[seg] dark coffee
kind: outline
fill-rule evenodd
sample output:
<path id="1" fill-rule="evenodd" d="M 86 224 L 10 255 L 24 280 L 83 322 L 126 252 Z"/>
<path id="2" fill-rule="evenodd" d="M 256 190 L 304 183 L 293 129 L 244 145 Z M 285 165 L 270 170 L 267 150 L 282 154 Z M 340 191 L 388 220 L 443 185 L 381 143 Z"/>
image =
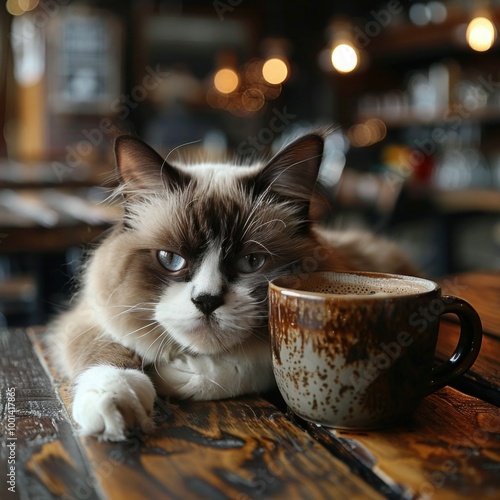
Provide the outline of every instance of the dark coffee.
<path id="1" fill-rule="evenodd" d="M 482 337 L 481 322 L 475 310 L 466 302 L 456 297 L 442 296 L 439 286 L 434 282 L 413 277 L 361 272 L 355 273 L 320 272 L 316 273 L 282 276 L 269 285 L 269 327 L 274 373 L 278 387 L 288 406 L 302 418 L 325 425 L 349 429 L 370 429 L 393 425 L 409 417 L 424 397 L 447 384 L 468 370 L 478 355 Z M 456 314 L 461 324 L 460 338 L 450 361 L 433 368 L 441 314 Z"/>
<path id="2" fill-rule="evenodd" d="M 406 277 L 403 279 L 396 276 L 387 278 L 350 274 L 333 274 L 330 276 L 309 275 L 302 279 L 300 283 L 294 284 L 293 288 L 302 291 L 324 294 L 339 295 L 411 295 L 424 293 L 433 290 L 433 284 L 427 281 L 417 278 Z"/>

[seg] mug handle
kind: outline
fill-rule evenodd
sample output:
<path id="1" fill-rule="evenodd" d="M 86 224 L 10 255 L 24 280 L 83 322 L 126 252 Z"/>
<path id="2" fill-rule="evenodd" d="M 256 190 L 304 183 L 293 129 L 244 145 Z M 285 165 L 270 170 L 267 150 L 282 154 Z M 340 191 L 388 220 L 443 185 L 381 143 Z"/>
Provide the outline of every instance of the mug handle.
<path id="1" fill-rule="evenodd" d="M 469 303 L 462 299 L 453 296 L 445 295 L 441 297 L 445 307 L 441 314 L 452 313 L 456 315 L 460 322 L 460 336 L 456 349 L 449 359 L 440 365 L 432 369 L 431 378 L 428 389 L 429 394 L 447 385 L 452 381 L 467 371 L 474 363 L 479 353 L 482 340 L 482 326 L 480 318 L 477 312 Z"/>

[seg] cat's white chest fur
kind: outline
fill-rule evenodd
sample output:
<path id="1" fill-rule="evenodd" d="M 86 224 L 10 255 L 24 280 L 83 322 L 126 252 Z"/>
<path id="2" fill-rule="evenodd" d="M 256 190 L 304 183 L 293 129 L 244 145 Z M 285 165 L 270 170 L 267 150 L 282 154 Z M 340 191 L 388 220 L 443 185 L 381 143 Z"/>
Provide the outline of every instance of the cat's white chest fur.
<path id="1" fill-rule="evenodd" d="M 120 136 L 115 143 L 116 160 L 126 217 L 94 252 L 85 271 L 83 286 L 75 305 L 54 324 L 53 348 L 55 357 L 74 382 L 73 414 L 84 435 L 94 435 L 106 440 L 123 440 L 130 426 L 151 427 L 155 392 L 183 399 L 219 399 L 252 392 L 261 392 L 274 387 L 269 340 L 267 336 L 267 285 L 277 277 L 301 269 L 313 255 L 319 269 L 341 270 L 355 268 L 412 275 L 412 267 L 402 255 L 361 236 L 339 240 L 339 234 L 322 237 L 313 222 L 309 208 L 316 195 L 316 186 L 327 130 L 298 138 L 265 163 L 247 167 L 232 162 L 225 165 L 173 165 L 134 136 Z"/>
<path id="2" fill-rule="evenodd" d="M 271 389 L 274 385 L 274 378 L 272 372 L 271 359 L 267 343 L 256 343 L 228 353 L 217 356 L 204 355 L 190 356 L 182 354 L 175 358 L 157 363 L 153 375 L 153 380 L 158 393 L 182 399 L 207 400 L 229 398 L 243 393 L 260 392 Z"/>
<path id="3" fill-rule="evenodd" d="M 240 349 L 222 356 L 211 356 L 207 355 L 189 356 L 183 354 L 169 360 L 164 359 L 158 362 L 150 377 L 138 370 L 117 368 L 109 365 L 94 366 L 83 372 L 76 380 L 74 389 L 73 416 L 79 426 L 81 435 L 96 435 L 103 440 L 119 441 L 125 439 L 125 429 L 132 425 L 136 425 L 147 431 L 153 428 L 152 414 L 155 392 L 163 396 L 170 396 L 181 399 L 205 400 L 222 399 L 245 393 L 262 392 L 273 388 L 274 382 L 267 343 L 254 343 L 244 352 Z M 149 378 L 153 379 L 154 387 Z"/>

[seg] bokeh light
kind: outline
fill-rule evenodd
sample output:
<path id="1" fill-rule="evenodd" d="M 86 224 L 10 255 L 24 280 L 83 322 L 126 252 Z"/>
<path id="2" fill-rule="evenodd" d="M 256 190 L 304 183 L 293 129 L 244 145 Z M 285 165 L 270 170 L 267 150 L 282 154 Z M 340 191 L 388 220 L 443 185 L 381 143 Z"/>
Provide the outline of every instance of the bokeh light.
<path id="1" fill-rule="evenodd" d="M 215 87 L 211 87 L 208 91 L 206 96 L 207 102 L 211 107 L 216 108 L 223 109 L 227 106 L 228 100 L 228 94 L 223 94 L 217 91 Z"/>
<path id="2" fill-rule="evenodd" d="M 18 0 L 18 3 L 20 7 L 23 11 L 30 11 L 34 9 L 38 6 L 39 2 L 39 0 Z"/>
<path id="3" fill-rule="evenodd" d="M 25 11 L 21 7 L 18 0 L 7 0 L 6 5 L 6 9 L 8 13 L 14 16 L 18 16 L 24 13 Z"/>
<path id="4" fill-rule="evenodd" d="M 387 132 L 387 128 L 384 122 L 377 118 L 371 118 L 362 123 L 354 124 L 348 131 L 348 137 L 353 147 L 367 147 L 383 140 L 386 136 Z"/>
<path id="5" fill-rule="evenodd" d="M 265 98 L 262 92 L 256 88 L 252 88 L 245 90 L 242 94 L 241 98 L 244 109 L 250 112 L 254 112 L 257 111 L 263 107 L 265 103 Z"/>
<path id="6" fill-rule="evenodd" d="M 348 136 L 353 146 L 358 147 L 364 147 L 369 146 L 372 142 L 371 131 L 369 127 L 364 123 L 360 123 L 353 126 L 348 130 Z"/>
<path id="7" fill-rule="evenodd" d="M 484 17 L 477 17 L 472 20 L 467 27 L 466 36 L 467 41 L 471 48 L 476 51 L 483 52 L 491 48 L 496 38 L 496 28 L 490 20 Z"/>
<path id="8" fill-rule="evenodd" d="M 6 5 L 6 10 L 12 15 L 17 16 L 21 15 L 26 12 L 30 11 L 36 8 L 39 4 L 39 0 L 7 0 Z"/>
<path id="9" fill-rule="evenodd" d="M 228 94 L 234 92 L 238 87 L 239 83 L 239 79 L 238 74 L 233 70 L 228 68 L 225 68 L 218 70 L 214 77 L 214 85 L 216 89 L 220 92 L 224 94 Z"/>
<path id="10" fill-rule="evenodd" d="M 430 8 L 426 5 L 422 3 L 414 3 L 409 9 L 408 14 L 411 22 L 418 26 L 424 26 L 431 21 L 431 12 Z"/>
<path id="11" fill-rule="evenodd" d="M 335 47 L 332 51 L 331 56 L 331 61 L 334 68 L 339 72 L 343 73 L 347 73 L 352 71 L 358 66 L 359 60 L 358 53 L 356 49 L 351 45 L 347 43 L 341 43 Z"/>
<path id="12" fill-rule="evenodd" d="M 289 70 L 287 65 L 285 61 L 277 57 L 273 57 L 265 61 L 265 62 L 262 68 L 262 74 L 264 78 L 268 83 L 273 84 L 280 84 L 284 82 L 288 77 Z"/>
<path id="13" fill-rule="evenodd" d="M 248 62 L 243 68 L 243 72 L 246 80 L 251 84 L 256 84 L 261 83 L 263 78 L 262 72 L 263 64 L 263 60 L 258 59 Z"/>

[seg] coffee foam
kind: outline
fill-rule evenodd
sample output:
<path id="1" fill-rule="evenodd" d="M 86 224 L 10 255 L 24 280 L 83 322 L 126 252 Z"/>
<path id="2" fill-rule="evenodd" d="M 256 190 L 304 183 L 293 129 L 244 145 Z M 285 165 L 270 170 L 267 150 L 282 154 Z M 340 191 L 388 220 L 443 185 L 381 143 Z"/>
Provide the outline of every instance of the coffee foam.
<path id="1" fill-rule="evenodd" d="M 315 275 L 306 275 L 303 281 L 298 287 L 293 287 L 300 290 L 316 293 L 335 295 L 410 295 L 428 292 L 434 289 L 434 283 L 417 278 L 409 277 L 375 277 L 351 274 L 323 273 Z"/>

